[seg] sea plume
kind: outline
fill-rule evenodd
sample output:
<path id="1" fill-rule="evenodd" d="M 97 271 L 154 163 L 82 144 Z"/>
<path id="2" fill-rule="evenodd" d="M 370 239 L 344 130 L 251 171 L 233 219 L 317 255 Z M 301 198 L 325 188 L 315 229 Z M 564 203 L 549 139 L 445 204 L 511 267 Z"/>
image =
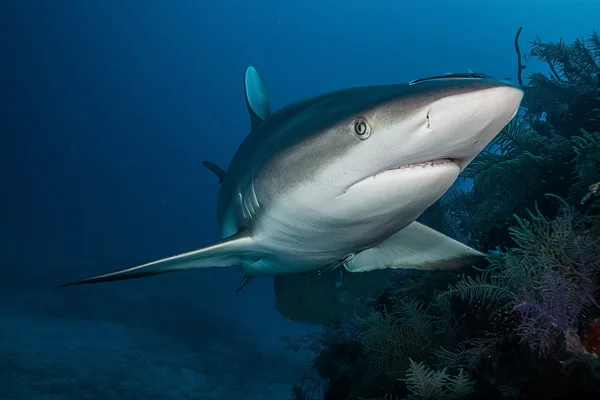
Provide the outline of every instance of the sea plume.
<path id="1" fill-rule="evenodd" d="M 503 252 L 498 259 L 492 260 L 490 267 L 477 277 L 464 276 L 457 284 L 450 286 L 441 296 L 457 295 L 471 303 L 478 301 L 487 303 L 511 316 L 516 314 L 518 318 L 515 331 L 503 336 L 507 341 L 514 334 L 541 356 L 547 355 L 564 339 L 566 332 L 575 329 L 581 320 L 586 319 L 588 308 L 597 306 L 595 299 L 597 288 L 597 273 L 600 268 L 600 255 L 597 236 L 591 234 L 588 219 L 577 212 L 563 200 L 550 194 L 560 202 L 560 211 L 556 218 L 549 220 L 536 208 L 535 213 L 529 211 L 529 219 L 516 218 L 517 225 L 509 229 L 516 246 Z M 468 346 L 464 346 L 464 356 L 468 357 Z M 499 340 L 497 335 L 488 335 L 495 341 Z"/>

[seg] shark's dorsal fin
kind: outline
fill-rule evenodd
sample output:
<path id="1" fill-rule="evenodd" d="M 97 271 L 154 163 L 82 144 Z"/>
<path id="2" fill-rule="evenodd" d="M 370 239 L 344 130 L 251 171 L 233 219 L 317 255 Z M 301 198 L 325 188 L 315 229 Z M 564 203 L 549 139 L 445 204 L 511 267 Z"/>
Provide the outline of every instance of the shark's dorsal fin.
<path id="1" fill-rule="evenodd" d="M 176 255 L 131 268 L 93 277 L 78 281 L 62 285 L 61 287 L 74 285 L 122 280 L 138 278 L 156 275 L 165 273 L 185 270 L 193 268 L 212 267 L 225 267 L 243 264 L 243 257 L 251 250 L 254 241 L 251 235 L 245 230 L 227 238 L 193 251 Z"/>
<path id="2" fill-rule="evenodd" d="M 464 267 L 484 259 L 486 255 L 418 222 L 414 222 L 390 237 L 383 242 L 376 246 L 361 252 L 348 262 L 344 264 L 349 272 L 361 272 L 379 269 L 397 268 L 431 270 L 438 269 L 454 269 Z"/>
<path id="3" fill-rule="evenodd" d="M 222 183 L 226 175 L 226 172 L 221 168 L 217 165 L 209 161 L 202 161 L 202 164 L 211 171 L 217 175 L 219 179 L 219 183 Z"/>
<path id="4" fill-rule="evenodd" d="M 251 122 L 253 128 L 265 119 L 271 114 L 271 107 L 268 92 L 265 84 L 257 69 L 250 65 L 246 70 L 244 78 L 244 84 L 245 98 Z"/>

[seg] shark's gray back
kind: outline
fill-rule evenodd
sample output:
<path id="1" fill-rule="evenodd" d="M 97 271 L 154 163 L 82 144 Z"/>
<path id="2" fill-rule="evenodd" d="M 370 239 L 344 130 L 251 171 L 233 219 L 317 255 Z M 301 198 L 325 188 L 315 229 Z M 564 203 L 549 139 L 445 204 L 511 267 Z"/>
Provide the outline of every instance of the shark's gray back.
<path id="1" fill-rule="evenodd" d="M 231 213 L 232 207 L 242 197 L 250 193 L 250 197 L 259 196 L 261 204 L 267 205 L 273 196 L 278 196 L 314 178 L 324 164 L 336 159 L 351 146 L 355 145 L 355 139 L 345 141 L 343 138 L 324 137 L 323 132 L 342 122 L 347 123 L 348 118 L 374 109 L 389 101 L 393 101 L 396 109 L 407 115 L 432 101 L 436 97 L 450 96 L 452 92 L 461 93 L 463 85 L 454 79 L 437 79 L 416 84 L 400 84 L 349 88 L 313 97 L 293 103 L 271 114 L 254 128 L 239 147 L 232 160 L 220 190 L 218 202 L 218 219 L 221 226 L 227 213 Z M 242 228 L 248 228 L 248 223 L 240 210 L 235 217 L 236 232 Z M 469 80 L 463 84 L 471 89 L 477 86 L 485 87 L 491 84 L 488 80 L 475 81 Z M 229 229 L 228 235 L 234 233 Z"/>

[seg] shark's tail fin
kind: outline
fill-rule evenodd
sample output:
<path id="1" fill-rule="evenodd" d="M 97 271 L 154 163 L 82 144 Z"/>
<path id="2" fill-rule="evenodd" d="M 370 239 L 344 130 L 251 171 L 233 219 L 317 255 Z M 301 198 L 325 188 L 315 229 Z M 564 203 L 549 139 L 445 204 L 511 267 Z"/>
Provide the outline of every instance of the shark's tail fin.
<path id="1" fill-rule="evenodd" d="M 193 251 L 158 260 L 145 264 L 131 268 L 93 277 L 61 285 L 59 287 L 122 280 L 139 278 L 194 268 L 207 267 L 226 267 L 240 264 L 243 254 L 246 253 L 253 238 L 247 232 L 242 232 L 212 244 Z"/>

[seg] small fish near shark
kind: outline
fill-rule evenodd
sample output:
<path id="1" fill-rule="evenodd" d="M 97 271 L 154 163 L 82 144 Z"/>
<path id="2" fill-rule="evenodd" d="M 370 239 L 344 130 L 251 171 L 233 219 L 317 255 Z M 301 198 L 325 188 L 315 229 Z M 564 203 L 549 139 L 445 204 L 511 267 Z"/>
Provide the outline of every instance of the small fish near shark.
<path id="1" fill-rule="evenodd" d="M 523 90 L 511 82 L 476 73 L 450 74 L 414 80 L 410 83 L 348 88 L 302 100 L 273 112 L 265 83 L 253 66 L 247 68 L 244 78 L 245 99 L 251 123 L 251 131 L 239 147 L 226 171 L 208 160 L 203 164 L 218 176 L 220 184 L 217 211 L 222 240 L 191 251 L 130 268 L 70 283 L 63 286 L 131 279 L 196 268 L 239 266 L 246 274 L 237 292 L 253 277 L 275 277 L 276 300 L 279 304 L 278 278 L 318 274 L 343 268 L 352 275 L 370 271 L 394 269 L 455 269 L 477 261 L 486 255 L 417 222 L 417 218 L 446 192 L 465 168 L 519 111 Z M 311 318 L 293 317 L 310 323 Z"/>

